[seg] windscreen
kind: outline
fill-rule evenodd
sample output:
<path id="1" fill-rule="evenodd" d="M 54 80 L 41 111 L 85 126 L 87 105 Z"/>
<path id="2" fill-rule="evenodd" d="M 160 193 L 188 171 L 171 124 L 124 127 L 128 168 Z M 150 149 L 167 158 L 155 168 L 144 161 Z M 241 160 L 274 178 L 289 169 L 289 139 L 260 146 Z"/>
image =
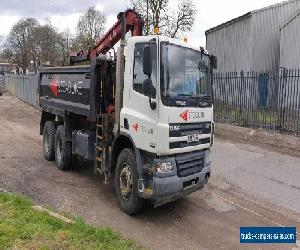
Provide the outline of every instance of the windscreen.
<path id="1" fill-rule="evenodd" d="M 210 96 L 211 91 L 211 84 L 209 63 L 209 59 L 208 55 L 192 49 L 179 46 L 167 43 L 161 43 L 161 92 L 162 98 L 167 98 L 182 99 L 187 98 L 199 99 Z"/>

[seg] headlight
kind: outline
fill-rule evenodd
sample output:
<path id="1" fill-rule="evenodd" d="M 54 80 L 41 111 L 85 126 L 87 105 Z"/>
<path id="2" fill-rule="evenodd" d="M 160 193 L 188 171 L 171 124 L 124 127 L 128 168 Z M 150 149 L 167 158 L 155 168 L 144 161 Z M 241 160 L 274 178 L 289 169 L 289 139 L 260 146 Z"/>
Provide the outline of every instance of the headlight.
<path id="1" fill-rule="evenodd" d="M 205 165 L 212 163 L 211 162 L 211 152 L 209 149 L 205 151 L 205 159 L 204 162 L 205 160 Z"/>
<path id="2" fill-rule="evenodd" d="M 173 172 L 173 167 L 174 169 L 172 162 L 158 162 L 156 166 L 156 172 L 161 173 L 169 173 Z"/>

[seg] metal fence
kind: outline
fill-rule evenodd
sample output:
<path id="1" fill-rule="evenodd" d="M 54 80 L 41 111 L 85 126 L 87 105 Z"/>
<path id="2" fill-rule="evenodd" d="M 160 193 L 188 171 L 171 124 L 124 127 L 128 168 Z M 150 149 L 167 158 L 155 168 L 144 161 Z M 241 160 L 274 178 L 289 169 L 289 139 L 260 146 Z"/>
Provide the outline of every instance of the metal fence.
<path id="1" fill-rule="evenodd" d="M 300 134 L 300 69 L 294 70 L 282 70 L 263 72 L 252 72 L 216 73 L 213 77 L 214 107 L 214 118 L 215 122 L 228 123 L 241 126 L 258 128 L 259 127 L 276 131 L 292 133 L 298 135 Z M 17 75 L 5 74 L 4 81 L 6 90 L 25 102 L 37 107 L 38 75 Z"/>
<path id="2" fill-rule="evenodd" d="M 38 107 L 37 102 L 38 80 L 38 75 L 23 75 L 9 74 L 5 74 L 4 79 L 4 83 L 6 91 L 10 92 L 11 94 L 15 96 L 19 99 L 33 106 Z"/>
<path id="3" fill-rule="evenodd" d="M 251 72 L 217 73 L 213 75 L 214 108 L 214 118 L 216 122 L 228 123 L 241 126 L 252 127 L 261 127 L 267 129 L 291 133 L 299 135 L 300 131 L 300 70 L 290 70 L 283 69 L 279 70 L 264 72 Z"/>

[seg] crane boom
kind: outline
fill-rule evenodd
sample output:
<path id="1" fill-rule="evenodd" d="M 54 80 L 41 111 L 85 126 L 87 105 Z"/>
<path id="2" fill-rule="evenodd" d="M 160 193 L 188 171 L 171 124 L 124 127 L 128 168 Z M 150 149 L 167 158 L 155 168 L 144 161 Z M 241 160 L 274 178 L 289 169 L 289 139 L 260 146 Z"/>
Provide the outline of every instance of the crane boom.
<path id="1" fill-rule="evenodd" d="M 118 13 L 118 20 L 100 40 L 96 44 L 92 49 L 91 47 L 87 53 L 82 52 L 70 54 L 70 63 L 71 65 L 77 62 L 87 61 L 94 57 L 98 56 L 98 55 L 107 53 L 117 42 L 121 40 L 125 40 L 125 35 L 128 31 L 132 31 L 132 36 L 141 36 L 143 28 L 144 22 L 141 16 L 135 10 L 129 9 L 124 12 Z"/>

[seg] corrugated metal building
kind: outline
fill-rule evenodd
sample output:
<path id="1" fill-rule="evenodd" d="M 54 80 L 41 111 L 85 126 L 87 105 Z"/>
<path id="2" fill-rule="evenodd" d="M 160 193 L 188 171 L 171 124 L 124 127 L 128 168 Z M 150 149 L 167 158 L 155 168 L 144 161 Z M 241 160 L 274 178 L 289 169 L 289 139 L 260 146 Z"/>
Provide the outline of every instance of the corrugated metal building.
<path id="1" fill-rule="evenodd" d="M 300 38 L 300 11 L 298 11 L 281 27 L 280 34 L 280 66 L 281 68 L 292 69 L 299 69 L 300 67 L 300 44 L 299 46 Z"/>
<path id="2" fill-rule="evenodd" d="M 280 28 L 291 19 L 295 12 L 300 9 L 300 0 L 290 0 L 261 9 L 249 12 L 244 15 L 215 27 L 206 31 L 206 47 L 209 52 L 217 56 L 218 60 L 218 72 L 248 71 L 252 70 L 259 71 L 278 69 L 280 65 Z"/>

